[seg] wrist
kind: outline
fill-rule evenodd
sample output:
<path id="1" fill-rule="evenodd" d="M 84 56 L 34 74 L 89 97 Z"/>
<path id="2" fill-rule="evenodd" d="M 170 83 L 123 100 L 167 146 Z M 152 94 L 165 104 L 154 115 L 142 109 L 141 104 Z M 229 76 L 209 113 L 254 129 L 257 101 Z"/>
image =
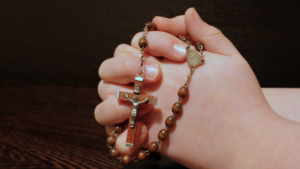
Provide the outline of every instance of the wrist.
<path id="1" fill-rule="evenodd" d="M 256 121 L 257 128 L 254 128 L 252 132 L 253 134 L 242 142 L 236 147 L 233 155 L 232 162 L 230 168 L 291 168 L 295 168 L 300 165 L 295 163 L 295 161 L 299 161 L 299 155 L 297 155 L 300 151 L 300 147 L 298 143 L 300 139 L 300 127 L 299 123 L 292 121 L 288 120 L 277 115 L 273 110 L 269 110 L 270 112 L 268 118 L 262 119 L 257 123 Z"/>

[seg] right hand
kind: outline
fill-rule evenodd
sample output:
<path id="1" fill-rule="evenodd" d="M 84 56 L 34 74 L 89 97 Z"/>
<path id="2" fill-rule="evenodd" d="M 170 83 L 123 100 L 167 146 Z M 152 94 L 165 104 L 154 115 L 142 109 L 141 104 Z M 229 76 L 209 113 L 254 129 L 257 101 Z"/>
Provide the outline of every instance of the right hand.
<path id="1" fill-rule="evenodd" d="M 196 42 L 200 41 L 204 43 L 205 65 L 196 68 L 190 84 L 188 97 L 183 100 L 183 111 L 176 118 L 176 124 L 170 129 L 168 138 L 161 143 L 159 152 L 191 168 L 207 167 L 212 168 L 231 168 L 233 164 L 240 163 L 239 159 L 248 159 L 252 165 L 258 158 L 265 155 L 262 148 L 266 136 L 271 138 L 269 130 L 278 129 L 283 120 L 271 109 L 263 95 L 256 77 L 248 64 L 229 40 L 217 29 L 204 22 L 192 7 L 183 15 L 170 20 L 160 17 L 155 17 L 153 21 L 157 26 L 158 30 L 147 34 L 148 46 L 144 51 L 150 56 L 146 58 L 146 74 L 144 91 L 158 97 L 158 104 L 152 110 L 151 106 L 141 107 L 137 145 L 133 148 L 125 147 L 127 129 L 118 137 L 116 148 L 124 154 L 133 154 L 140 145 L 147 148 L 149 143 L 156 140 L 159 131 L 164 128 L 165 119 L 172 114 L 171 110 L 172 104 L 178 100 L 177 91 L 185 83 L 189 70 L 186 60 L 185 50 L 186 44 L 180 41 L 175 35 L 183 35 L 191 37 L 191 41 Z M 107 127 L 107 132 L 111 133 L 114 124 L 121 123 L 129 117 L 131 104 L 115 99 L 116 90 L 132 92 L 132 86 L 128 83 L 133 82 L 139 61 L 140 51 L 137 43 L 142 33 L 138 33 L 133 38 L 131 46 L 125 45 L 118 46 L 115 52 L 114 57 L 103 62 L 99 69 L 101 80 L 98 89 L 103 102 L 96 107 L 95 112 L 96 120 Z M 154 58 L 158 56 L 163 56 L 163 58 Z"/>

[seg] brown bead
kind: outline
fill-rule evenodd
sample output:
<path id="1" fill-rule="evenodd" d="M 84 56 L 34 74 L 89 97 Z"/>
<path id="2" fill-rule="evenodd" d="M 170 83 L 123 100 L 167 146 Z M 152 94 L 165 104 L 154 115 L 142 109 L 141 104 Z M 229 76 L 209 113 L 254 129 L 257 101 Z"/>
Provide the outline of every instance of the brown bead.
<path id="1" fill-rule="evenodd" d="M 121 157 L 121 161 L 125 164 L 128 164 L 132 162 L 131 156 L 129 155 L 124 155 Z"/>
<path id="2" fill-rule="evenodd" d="M 174 103 L 172 107 L 172 111 L 174 114 L 178 114 L 182 109 L 182 104 L 179 102 L 175 102 L 177 103 Z"/>
<path id="3" fill-rule="evenodd" d="M 156 30 L 156 25 L 154 23 L 150 22 L 146 23 L 149 25 L 147 27 L 148 31 L 152 31 Z"/>
<path id="4" fill-rule="evenodd" d="M 122 128 L 122 124 L 118 124 L 116 125 L 115 125 L 114 129 L 116 133 L 120 133 L 121 132 L 123 127 Z"/>
<path id="5" fill-rule="evenodd" d="M 107 144 L 111 146 L 113 146 L 114 145 L 116 141 L 116 137 L 114 136 L 109 136 L 107 139 Z"/>
<path id="6" fill-rule="evenodd" d="M 170 128 L 174 125 L 175 121 L 175 120 L 174 116 L 171 116 L 167 117 L 165 121 L 165 125 L 169 128 Z"/>
<path id="7" fill-rule="evenodd" d="M 115 157 L 115 158 L 120 156 L 120 152 L 116 149 L 112 148 L 110 151 L 111 156 Z"/>
<path id="8" fill-rule="evenodd" d="M 157 142 L 155 141 L 153 142 L 151 142 L 148 147 L 148 148 L 150 152 L 154 152 L 158 150 L 159 146 Z"/>
<path id="9" fill-rule="evenodd" d="M 140 151 L 138 154 L 138 159 L 140 160 L 144 160 L 147 156 L 147 155 L 146 151 Z"/>
<path id="10" fill-rule="evenodd" d="M 142 48 L 146 48 L 148 43 L 147 39 L 145 37 L 141 37 L 143 38 L 140 38 L 138 43 L 141 49 Z"/>
<path id="11" fill-rule="evenodd" d="M 185 98 L 188 94 L 188 88 L 186 86 L 182 86 L 178 91 L 178 96 L 181 98 Z"/>
<path id="12" fill-rule="evenodd" d="M 162 141 L 165 140 L 168 135 L 168 131 L 164 129 L 163 129 L 159 131 L 158 135 L 158 139 Z"/>
<path id="13" fill-rule="evenodd" d="M 184 42 L 188 41 L 188 38 L 184 36 L 183 35 L 180 39 Z"/>
<path id="14" fill-rule="evenodd" d="M 201 49 L 202 51 L 203 47 L 203 43 L 199 42 L 195 44 L 196 49 L 199 50 Z"/>

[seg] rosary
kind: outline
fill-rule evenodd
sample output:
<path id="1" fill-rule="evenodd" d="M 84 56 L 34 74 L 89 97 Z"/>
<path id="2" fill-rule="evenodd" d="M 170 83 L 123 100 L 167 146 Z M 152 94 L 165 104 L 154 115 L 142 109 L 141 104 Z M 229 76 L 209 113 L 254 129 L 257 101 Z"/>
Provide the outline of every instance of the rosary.
<path id="1" fill-rule="evenodd" d="M 190 68 L 190 72 L 187 77 L 187 80 L 183 86 L 179 88 L 178 92 L 179 100 L 173 104 L 172 109 L 173 114 L 167 117 L 165 121 L 165 128 L 159 131 L 158 136 L 158 140 L 150 143 L 147 150 L 141 150 L 136 156 L 132 157 L 129 155 L 123 155 L 121 156 L 119 151 L 113 147 L 116 142 L 116 135 L 122 131 L 122 124 L 117 124 L 114 128 L 114 130 L 111 134 L 107 139 L 107 145 L 110 149 L 110 154 L 118 160 L 125 164 L 129 164 L 133 161 L 135 162 L 146 159 L 150 154 L 156 152 L 159 148 L 160 142 L 166 139 L 168 135 L 168 129 L 172 127 L 175 121 L 176 114 L 180 113 L 182 109 L 181 100 L 187 96 L 189 91 L 188 87 L 194 71 L 197 66 L 204 63 L 203 44 L 199 42 L 195 44 L 195 48 L 200 52 L 190 49 L 191 44 L 185 36 L 178 36 L 183 42 L 187 43 L 187 60 Z M 129 93 L 120 91 L 117 91 L 117 99 L 129 101 L 132 103 L 132 108 L 131 113 L 129 118 L 127 138 L 126 141 L 126 146 L 133 147 L 135 142 L 135 138 L 137 130 L 139 109 L 140 104 L 150 104 L 157 105 L 158 97 L 143 94 L 143 78 L 145 74 L 144 57 L 144 51 L 148 43 L 146 37 L 148 31 L 152 31 L 156 29 L 156 26 L 151 22 L 145 23 L 145 25 L 143 34 L 138 43 L 141 50 L 141 63 L 139 64 L 139 68 L 136 74 L 133 93 Z"/>

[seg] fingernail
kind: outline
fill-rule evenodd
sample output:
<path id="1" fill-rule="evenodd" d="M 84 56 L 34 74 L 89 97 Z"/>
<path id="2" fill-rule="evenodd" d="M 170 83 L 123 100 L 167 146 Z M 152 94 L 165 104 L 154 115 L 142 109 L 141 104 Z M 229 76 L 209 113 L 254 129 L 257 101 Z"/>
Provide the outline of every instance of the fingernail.
<path id="1" fill-rule="evenodd" d="M 175 54 L 179 57 L 183 57 L 185 55 L 186 51 L 186 45 L 182 44 L 175 44 L 173 48 L 174 48 L 174 50 Z"/>
<path id="2" fill-rule="evenodd" d="M 192 14 L 195 20 L 199 22 L 202 22 L 202 19 L 201 18 L 195 9 L 194 7 L 192 13 Z"/>
<path id="3" fill-rule="evenodd" d="M 157 76 L 158 72 L 158 65 L 156 64 L 148 64 L 150 65 L 145 65 L 145 70 L 146 72 L 145 73 L 148 78 L 153 79 Z"/>

